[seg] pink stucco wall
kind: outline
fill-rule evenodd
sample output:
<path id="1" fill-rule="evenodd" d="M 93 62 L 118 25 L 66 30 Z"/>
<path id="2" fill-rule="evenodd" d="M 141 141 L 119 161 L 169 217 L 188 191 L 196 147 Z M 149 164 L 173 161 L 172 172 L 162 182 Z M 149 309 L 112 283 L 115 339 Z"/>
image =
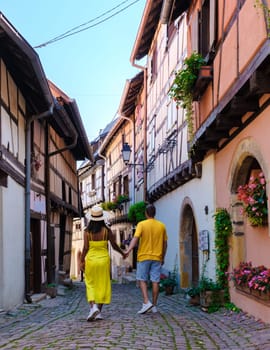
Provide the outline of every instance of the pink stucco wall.
<path id="1" fill-rule="evenodd" d="M 266 127 L 269 123 L 269 118 L 270 108 L 268 108 L 253 122 L 222 150 L 216 154 L 216 161 L 215 166 L 216 193 L 217 207 L 222 207 L 227 208 L 230 212 L 231 194 L 231 180 L 233 177 L 237 162 L 249 155 L 254 156 L 258 161 L 264 173 L 267 183 L 267 193 L 270 194 L 269 177 L 269 166 L 270 162 L 269 141 L 269 134 L 265 131 Z M 262 264 L 270 268 L 270 244 L 269 227 L 260 228 L 250 226 L 247 221 L 244 227 L 244 251 L 245 261 L 251 261 L 254 267 Z M 270 322 L 270 304 L 268 306 L 244 296 L 236 291 L 233 286 L 230 291 L 232 302 L 245 311 L 266 322 Z M 251 145 L 249 148 L 244 145 Z"/>

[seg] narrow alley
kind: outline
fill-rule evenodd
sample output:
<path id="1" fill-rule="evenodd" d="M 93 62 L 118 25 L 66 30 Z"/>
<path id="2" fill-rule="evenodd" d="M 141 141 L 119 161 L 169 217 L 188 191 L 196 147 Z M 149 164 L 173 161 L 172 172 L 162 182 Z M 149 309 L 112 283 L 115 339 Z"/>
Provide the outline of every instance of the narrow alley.
<path id="1" fill-rule="evenodd" d="M 153 350 L 158 349 L 169 350 L 184 349 L 188 350 L 201 349 L 236 349 L 251 349 L 266 350 L 270 349 L 270 325 L 261 322 L 241 312 L 237 313 L 223 309 L 215 313 L 209 314 L 201 310 L 200 307 L 190 306 L 185 298 L 180 293 L 170 296 L 166 296 L 162 292 L 159 298 L 158 313 L 150 312 L 144 315 L 138 315 L 137 312 L 141 305 L 141 296 L 139 290 L 134 283 L 124 284 L 113 284 L 112 304 L 103 307 L 103 320 L 92 322 L 87 322 L 88 308 L 85 297 L 85 290 L 84 283 L 76 282 L 71 290 L 65 289 L 63 294 L 51 299 L 44 299 L 36 303 L 24 305 L 8 312 L 0 312 L 0 349 L 18 349 L 22 350 L 43 349 L 88 349 L 103 350 L 107 349 L 120 350 Z"/>

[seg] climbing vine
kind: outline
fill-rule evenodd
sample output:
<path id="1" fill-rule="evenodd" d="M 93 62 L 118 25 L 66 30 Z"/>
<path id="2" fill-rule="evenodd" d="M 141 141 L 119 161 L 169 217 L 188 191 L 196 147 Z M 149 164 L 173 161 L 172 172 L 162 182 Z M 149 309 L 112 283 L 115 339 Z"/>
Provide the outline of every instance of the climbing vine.
<path id="1" fill-rule="evenodd" d="M 217 263 L 217 267 L 216 271 L 218 283 L 225 289 L 225 295 L 229 298 L 228 289 L 228 285 L 227 272 L 229 265 L 229 238 L 232 233 L 232 225 L 231 221 L 230 216 L 227 210 L 223 208 L 219 208 L 214 215 L 215 221 L 215 247 Z"/>

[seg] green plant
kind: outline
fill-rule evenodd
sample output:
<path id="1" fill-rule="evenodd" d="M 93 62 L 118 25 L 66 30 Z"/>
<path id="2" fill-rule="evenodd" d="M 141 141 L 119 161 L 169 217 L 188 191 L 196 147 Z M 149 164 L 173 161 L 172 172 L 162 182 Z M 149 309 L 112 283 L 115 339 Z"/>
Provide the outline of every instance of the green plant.
<path id="1" fill-rule="evenodd" d="M 169 274 L 170 275 L 166 278 L 162 280 L 162 284 L 164 288 L 165 287 L 172 286 L 172 287 L 176 286 L 177 282 L 176 284 L 176 280 L 175 277 Z"/>
<path id="2" fill-rule="evenodd" d="M 175 73 L 175 78 L 169 92 L 169 96 L 180 106 L 186 110 L 186 116 L 188 131 L 190 139 L 194 138 L 193 137 L 193 111 L 192 104 L 193 100 L 192 91 L 198 76 L 200 68 L 205 64 L 205 61 L 201 55 L 197 52 L 193 52 L 190 57 L 186 58 L 182 69 Z"/>
<path id="3" fill-rule="evenodd" d="M 115 210 L 117 208 L 117 204 L 113 202 L 109 201 L 101 203 L 101 206 L 103 210 L 108 211 Z"/>
<path id="4" fill-rule="evenodd" d="M 217 282 L 216 282 L 209 278 L 205 276 L 202 276 L 199 282 L 199 286 L 200 292 L 211 291 L 218 291 L 222 290 L 222 286 Z"/>
<path id="5" fill-rule="evenodd" d="M 199 296 L 200 295 L 200 291 L 201 291 L 199 286 L 195 287 L 192 287 L 187 290 L 187 294 L 191 297 Z"/>
<path id="6" fill-rule="evenodd" d="M 222 287 L 225 291 L 225 300 L 229 302 L 229 294 L 227 274 L 228 269 L 229 265 L 229 238 L 232 233 L 232 225 L 231 221 L 230 216 L 227 210 L 223 208 L 218 208 L 214 214 L 215 224 L 215 248 L 217 265 L 216 269 L 217 281 Z"/>
<path id="7" fill-rule="evenodd" d="M 237 191 L 238 197 L 243 203 L 243 211 L 247 216 L 251 224 L 255 226 L 263 226 L 267 220 L 268 214 L 267 202 L 266 189 L 266 183 L 263 172 L 261 172 L 258 177 L 251 176 L 249 180 L 248 184 L 243 185 L 239 186 Z"/>
<path id="8" fill-rule="evenodd" d="M 116 199 L 115 203 L 118 205 L 122 205 L 121 204 L 129 201 L 129 196 L 127 195 L 119 195 Z"/>
<path id="9" fill-rule="evenodd" d="M 145 212 L 146 206 L 146 202 L 142 201 L 140 202 L 138 202 L 130 206 L 128 213 L 128 220 L 134 224 L 136 224 L 141 221 L 146 219 Z"/>

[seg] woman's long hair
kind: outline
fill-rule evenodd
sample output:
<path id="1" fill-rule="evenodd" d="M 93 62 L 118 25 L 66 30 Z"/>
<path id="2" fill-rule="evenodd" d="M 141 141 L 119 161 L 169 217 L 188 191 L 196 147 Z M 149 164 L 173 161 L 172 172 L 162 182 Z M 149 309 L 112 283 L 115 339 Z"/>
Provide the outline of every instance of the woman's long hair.
<path id="1" fill-rule="evenodd" d="M 97 233 L 101 231 L 103 227 L 107 227 L 104 221 L 105 220 L 97 221 L 90 220 L 87 226 L 86 230 L 89 232 L 93 233 Z"/>

